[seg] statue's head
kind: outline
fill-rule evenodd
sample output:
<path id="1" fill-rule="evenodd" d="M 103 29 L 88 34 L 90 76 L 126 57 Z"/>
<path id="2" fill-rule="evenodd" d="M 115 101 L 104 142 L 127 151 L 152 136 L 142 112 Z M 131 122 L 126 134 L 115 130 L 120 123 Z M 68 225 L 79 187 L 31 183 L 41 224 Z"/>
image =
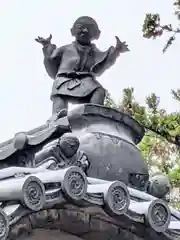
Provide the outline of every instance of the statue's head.
<path id="1" fill-rule="evenodd" d="M 93 18 L 86 16 L 82 16 L 75 21 L 71 30 L 72 36 L 74 36 L 78 42 L 82 43 L 83 44 L 87 44 L 91 41 L 99 38 L 100 34 L 100 31 L 96 22 Z"/>
<path id="2" fill-rule="evenodd" d="M 63 154 L 68 158 L 69 158 L 75 155 L 76 154 L 79 147 L 80 143 L 77 137 L 73 136 L 70 134 L 67 133 L 65 134 L 61 137 L 59 142 L 60 148 Z"/>

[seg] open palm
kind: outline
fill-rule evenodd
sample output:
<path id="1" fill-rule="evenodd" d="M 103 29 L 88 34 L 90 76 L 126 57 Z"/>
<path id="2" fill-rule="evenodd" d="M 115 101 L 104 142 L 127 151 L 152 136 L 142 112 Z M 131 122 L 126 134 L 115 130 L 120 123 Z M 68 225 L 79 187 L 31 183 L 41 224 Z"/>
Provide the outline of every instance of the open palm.
<path id="1" fill-rule="evenodd" d="M 125 41 L 123 42 L 120 41 L 119 37 L 116 36 L 115 39 L 116 37 L 116 48 L 115 46 L 116 50 L 117 50 L 121 53 L 127 52 L 130 51 L 126 42 Z"/>
<path id="2" fill-rule="evenodd" d="M 45 39 L 45 38 L 37 36 L 39 37 L 34 40 L 36 41 L 44 46 L 50 43 L 52 38 L 52 37 L 51 33 L 49 37 Z"/>

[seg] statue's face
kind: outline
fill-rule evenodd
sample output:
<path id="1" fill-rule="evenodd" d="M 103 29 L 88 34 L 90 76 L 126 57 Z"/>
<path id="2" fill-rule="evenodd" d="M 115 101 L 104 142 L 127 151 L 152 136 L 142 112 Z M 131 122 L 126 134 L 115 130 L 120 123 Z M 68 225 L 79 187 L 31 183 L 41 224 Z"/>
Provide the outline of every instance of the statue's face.
<path id="1" fill-rule="evenodd" d="M 76 24 L 75 29 L 75 36 L 77 41 L 83 44 L 88 44 L 92 39 L 91 26 L 86 23 L 82 22 L 80 22 Z"/>
<path id="2" fill-rule="evenodd" d="M 76 154 L 79 147 L 79 140 L 75 137 L 74 136 L 70 137 L 69 138 L 68 134 L 66 138 L 66 134 L 63 139 L 60 140 L 60 148 L 63 153 L 66 157 L 71 157 L 75 155 Z"/>

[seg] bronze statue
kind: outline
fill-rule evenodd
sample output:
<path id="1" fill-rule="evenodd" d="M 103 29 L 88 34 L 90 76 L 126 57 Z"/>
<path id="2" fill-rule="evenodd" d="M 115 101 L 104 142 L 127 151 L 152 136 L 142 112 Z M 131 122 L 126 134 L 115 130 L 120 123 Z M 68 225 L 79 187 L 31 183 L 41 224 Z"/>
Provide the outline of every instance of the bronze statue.
<path id="1" fill-rule="evenodd" d="M 90 103 L 103 105 L 106 91 L 96 79 L 96 76 L 100 76 L 103 72 L 114 64 L 118 56 L 122 53 L 129 51 L 126 42 L 121 42 L 117 36 L 116 39 L 117 42 L 116 47 L 111 46 L 107 51 L 103 52 L 97 49 L 96 45 L 91 43 L 94 40 L 98 39 L 100 35 L 100 31 L 95 20 L 90 17 L 84 16 L 76 20 L 71 30 L 71 34 L 75 37 L 75 41 L 65 46 L 58 48 L 53 44 L 51 43 L 52 35 L 51 35 L 46 39 L 39 37 L 34 40 L 43 45 L 44 63 L 48 75 L 55 80 L 52 88 L 51 99 L 53 102 L 53 116 L 56 120 L 57 115 L 62 116 L 66 115 L 69 101 L 77 103 Z"/>

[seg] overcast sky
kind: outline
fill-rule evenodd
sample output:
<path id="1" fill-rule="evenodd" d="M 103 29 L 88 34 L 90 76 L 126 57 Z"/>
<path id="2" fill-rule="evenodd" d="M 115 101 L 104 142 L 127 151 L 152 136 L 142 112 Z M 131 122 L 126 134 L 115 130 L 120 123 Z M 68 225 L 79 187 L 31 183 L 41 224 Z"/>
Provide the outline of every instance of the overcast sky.
<path id="1" fill-rule="evenodd" d="M 52 42 L 59 46 L 70 43 L 73 40 L 70 34 L 70 28 L 77 17 L 84 15 L 88 15 L 96 19 L 102 32 L 100 39 L 97 41 L 97 45 L 100 49 L 105 50 L 111 45 L 115 44 L 115 35 L 119 36 L 122 41 L 126 40 L 129 45 L 131 52 L 121 56 L 113 67 L 104 74 L 99 80 L 103 85 L 112 95 L 117 102 L 120 97 L 122 89 L 126 87 L 135 87 L 135 96 L 140 103 L 144 103 L 144 97 L 151 92 L 157 93 L 161 98 L 161 106 L 171 111 L 179 110 L 179 106 L 172 98 L 170 94 L 170 89 L 180 87 L 179 74 L 180 43 L 178 39 L 164 56 L 162 50 L 168 36 L 166 36 L 156 41 L 143 39 L 141 30 L 144 17 L 146 12 L 160 12 L 164 22 L 176 22 L 173 16 L 172 0 L 161 1 L 153 0 L 126 1 L 122 0 L 101 1 L 93 0 L 89 1 L 79 0 L 74 1 L 70 0 L 55 0 L 51 1 L 47 0 L 0 0 L 0 57 L 1 63 L 0 68 L 0 79 L 1 83 L 0 92 L 1 113 L 0 126 L 0 141 L 4 141 L 13 136 L 16 132 L 29 130 L 43 124 L 51 116 L 51 102 L 49 98 L 53 81 L 47 75 L 43 66 L 43 59 L 41 46 L 33 40 L 39 35 L 45 37 L 52 33 L 53 37 Z"/>

